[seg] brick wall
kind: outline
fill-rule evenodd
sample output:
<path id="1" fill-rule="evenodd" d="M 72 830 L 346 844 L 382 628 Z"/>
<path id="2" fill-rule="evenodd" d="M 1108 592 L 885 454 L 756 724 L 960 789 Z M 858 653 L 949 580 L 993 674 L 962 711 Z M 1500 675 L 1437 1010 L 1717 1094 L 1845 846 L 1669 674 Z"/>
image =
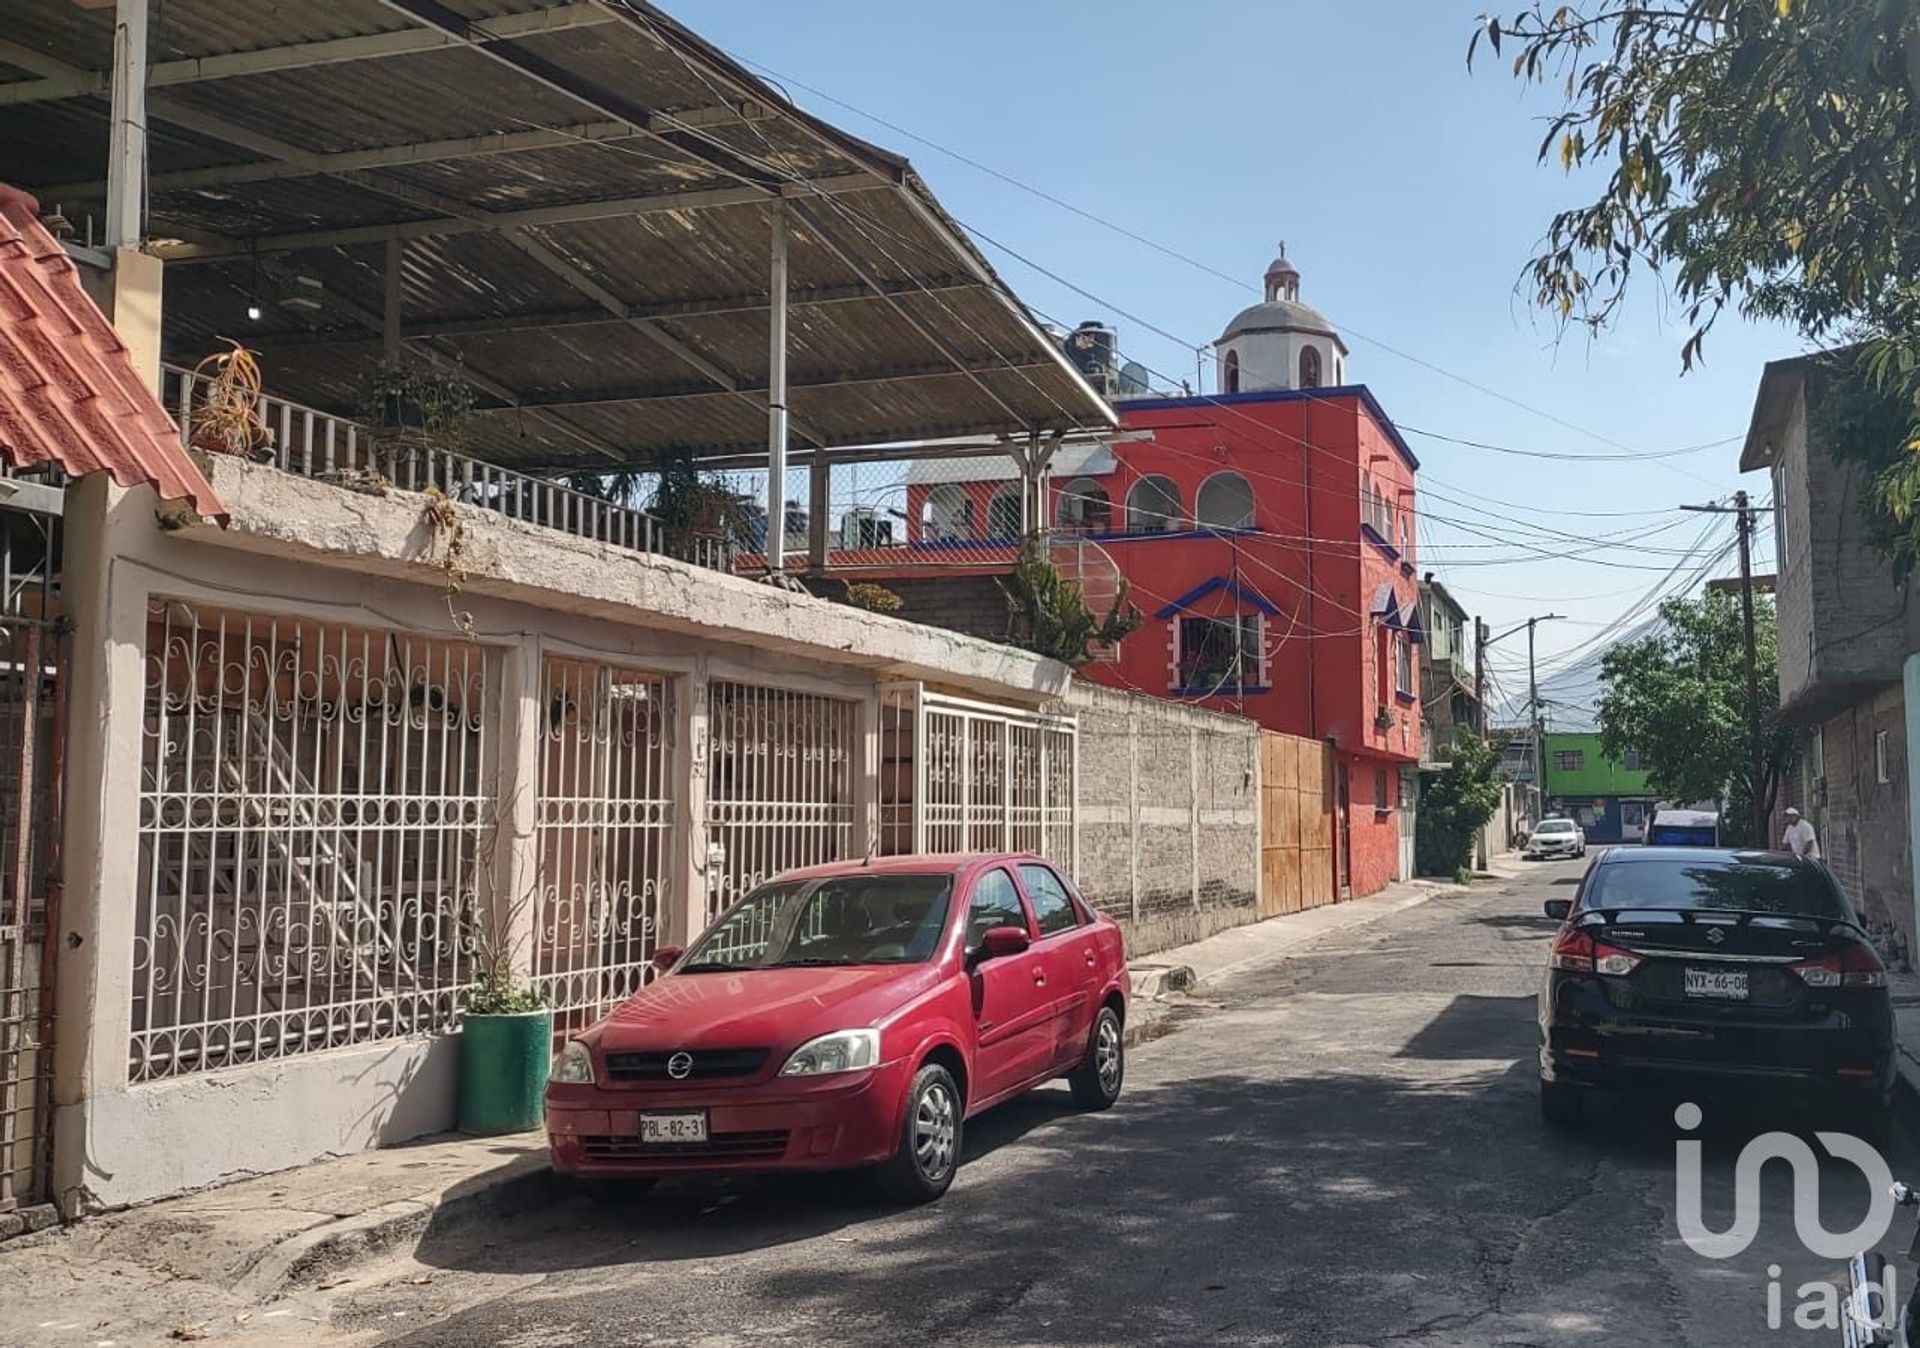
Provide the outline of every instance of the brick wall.
<path id="1" fill-rule="evenodd" d="M 1079 720 L 1079 833 L 1077 882 L 1088 899 L 1127 927 L 1130 952 L 1137 955 L 1200 939 L 1221 929 L 1257 920 L 1260 847 L 1257 796 L 1259 727 L 1251 721 L 1077 681 L 1067 701 Z"/>
<path id="2" fill-rule="evenodd" d="M 1810 811 L 1827 865 L 1855 903 L 1889 966 L 1908 969 L 1915 962 L 1916 944 L 1907 794 L 1904 691 L 1897 685 L 1861 700 L 1821 724 L 1825 783 L 1824 804 L 1817 793 Z M 1880 782 L 1875 738 L 1884 733 L 1887 782 Z"/>
<path id="3" fill-rule="evenodd" d="M 1005 642 L 1009 634 L 1009 614 L 1007 602 L 993 576 L 971 575 L 887 578 L 879 582 L 902 598 L 903 606 L 896 616 L 911 621 L 958 632 L 996 642 Z M 847 586 L 838 579 L 807 578 L 804 582 L 815 595 L 836 600 L 843 598 Z"/>

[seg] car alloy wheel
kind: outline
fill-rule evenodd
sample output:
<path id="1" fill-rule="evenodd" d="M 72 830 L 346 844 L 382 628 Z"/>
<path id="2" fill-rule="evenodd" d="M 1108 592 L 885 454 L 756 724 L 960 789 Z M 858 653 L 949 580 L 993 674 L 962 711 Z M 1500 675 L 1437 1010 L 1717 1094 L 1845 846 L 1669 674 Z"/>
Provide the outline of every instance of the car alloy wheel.
<path id="1" fill-rule="evenodd" d="M 956 1099 L 945 1081 L 935 1078 L 926 1083 L 914 1104 L 912 1123 L 912 1144 L 914 1157 L 922 1175 L 932 1184 L 946 1180 L 954 1165 L 958 1132 L 958 1111 Z"/>
<path id="2" fill-rule="evenodd" d="M 952 1073 L 938 1062 L 927 1062 L 917 1070 L 905 1094 L 898 1137 L 893 1155 L 877 1169 L 876 1177 L 883 1192 L 896 1201 L 917 1205 L 939 1198 L 953 1182 L 964 1140 L 963 1097 Z"/>
<path id="3" fill-rule="evenodd" d="M 1102 1087 L 1109 1094 L 1117 1093 L 1121 1072 L 1121 1040 L 1118 1026 L 1110 1018 L 1102 1017 L 1097 1031 L 1095 1045 L 1095 1063 Z"/>
<path id="4" fill-rule="evenodd" d="M 1111 1106 L 1118 1098 L 1124 1081 L 1125 1065 L 1125 1045 L 1122 1023 L 1118 1014 L 1110 1005 L 1101 1008 L 1094 1022 L 1085 1057 L 1068 1078 L 1074 1101 L 1082 1109 L 1099 1110 Z"/>

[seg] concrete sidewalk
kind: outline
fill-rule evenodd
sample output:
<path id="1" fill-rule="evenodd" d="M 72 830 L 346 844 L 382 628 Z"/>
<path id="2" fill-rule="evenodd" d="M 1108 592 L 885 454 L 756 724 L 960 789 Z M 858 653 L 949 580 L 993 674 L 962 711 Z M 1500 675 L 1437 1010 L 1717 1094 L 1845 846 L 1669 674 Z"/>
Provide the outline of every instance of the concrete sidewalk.
<path id="1" fill-rule="evenodd" d="M 340 1281 L 343 1270 L 387 1252 L 409 1250 L 429 1229 L 438 1237 L 478 1229 L 491 1220 L 551 1206 L 566 1192 L 548 1167 L 542 1133 L 500 1138 L 441 1137 L 410 1145 L 358 1154 L 90 1219 L 71 1228 L 41 1232 L 0 1245 L 0 1285 L 21 1294 L 0 1297 L 0 1342 L 61 1341 L 68 1335 L 124 1323 L 134 1300 L 149 1325 L 156 1314 L 178 1319 L 188 1338 L 300 1341 L 300 1326 L 321 1318 L 319 1294 Z M 1418 881 L 1393 886 L 1378 895 L 1234 928 L 1192 945 L 1156 953 L 1139 961 L 1129 1044 L 1173 1031 L 1182 1018 L 1206 1007 L 1201 992 L 1242 972 L 1282 961 L 1328 936 L 1379 922 L 1438 895 L 1468 892 L 1449 883 Z M 1498 859 L 1493 880 L 1517 875 L 1519 862 Z M 1189 982 L 1170 971 L 1191 970 Z"/>

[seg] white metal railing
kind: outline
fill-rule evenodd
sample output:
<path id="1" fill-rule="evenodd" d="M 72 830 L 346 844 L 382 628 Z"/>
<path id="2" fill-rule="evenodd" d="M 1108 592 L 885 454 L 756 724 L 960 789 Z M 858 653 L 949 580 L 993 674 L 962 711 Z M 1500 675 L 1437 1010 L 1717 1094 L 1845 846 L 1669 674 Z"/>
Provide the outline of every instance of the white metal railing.
<path id="1" fill-rule="evenodd" d="M 542 678 L 539 790 L 537 794 L 537 910 L 534 915 L 533 980 L 555 1011 L 556 1031 L 583 1027 L 641 988 L 649 977 L 662 909 L 673 889 L 670 878 L 674 800 L 671 685 L 659 676 L 573 659 L 548 658 Z"/>
<path id="2" fill-rule="evenodd" d="M 882 688 L 880 811 L 881 850 L 891 855 L 910 852 L 1025 851 L 1042 855 L 1072 874 L 1076 864 L 1077 726 L 1072 716 L 1032 712 L 930 692 L 915 682 Z"/>
<path id="3" fill-rule="evenodd" d="M 460 995 L 473 979 L 486 853 L 495 825 L 485 648 L 395 632 L 195 607 L 162 598 L 149 611 L 129 1075 L 135 1083 L 454 1027 Z"/>
<path id="4" fill-rule="evenodd" d="M 713 916 L 766 880 L 790 869 L 846 858 L 852 849 L 856 806 L 855 702 L 768 686 L 716 681 L 708 686 L 707 837 L 710 851 L 708 913 Z"/>
<path id="5" fill-rule="evenodd" d="M 317 480 L 362 488 L 386 483 L 412 492 L 436 488 L 454 500 L 510 518 L 641 553 L 669 556 L 711 569 L 730 571 L 737 550 L 724 538 L 700 536 L 684 542 L 674 541 L 651 514 L 575 490 L 566 484 L 505 469 L 481 460 L 418 444 L 384 445 L 362 424 L 277 397 L 265 396 L 260 409 L 271 439 L 262 454 L 276 469 Z M 163 396 L 187 444 L 192 445 L 194 413 L 212 381 L 181 366 L 163 366 Z"/>

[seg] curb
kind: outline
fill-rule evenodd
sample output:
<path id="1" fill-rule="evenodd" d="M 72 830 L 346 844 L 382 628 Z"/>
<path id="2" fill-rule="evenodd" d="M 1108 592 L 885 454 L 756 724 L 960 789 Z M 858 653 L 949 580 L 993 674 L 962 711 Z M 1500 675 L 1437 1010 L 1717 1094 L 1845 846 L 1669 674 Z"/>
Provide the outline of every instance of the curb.
<path id="1" fill-rule="evenodd" d="M 266 1300 L 315 1284 L 361 1260 L 425 1236 L 432 1230 L 439 1234 L 477 1224 L 488 1219 L 520 1215 L 550 1205 L 566 1195 L 566 1190 L 543 1154 L 516 1159 L 496 1174 L 467 1182 L 451 1191 L 401 1199 L 345 1219 L 297 1234 L 269 1248 L 235 1286 L 238 1291 Z"/>

